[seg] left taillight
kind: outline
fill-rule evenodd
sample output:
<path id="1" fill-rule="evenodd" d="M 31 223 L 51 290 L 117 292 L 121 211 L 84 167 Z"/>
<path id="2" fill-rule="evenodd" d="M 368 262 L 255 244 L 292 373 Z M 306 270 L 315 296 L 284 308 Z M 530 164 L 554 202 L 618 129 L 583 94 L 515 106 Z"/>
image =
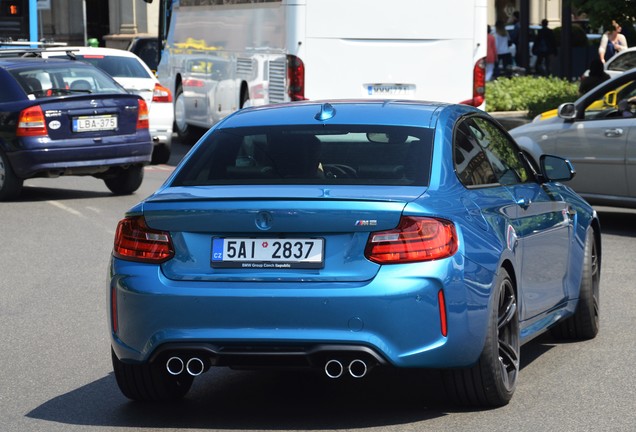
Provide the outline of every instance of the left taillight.
<path id="1" fill-rule="evenodd" d="M 427 261 L 445 258 L 454 255 L 458 248 L 458 240 L 454 224 L 447 220 L 423 217 L 402 217 L 397 227 L 391 230 L 371 233 L 365 249 L 365 255 L 370 261 L 381 264 L 394 264 Z"/>
<path id="2" fill-rule="evenodd" d="M 31 136 L 44 136 L 48 135 L 43 112 L 40 106 L 36 105 L 25 109 L 20 112 L 18 120 L 18 125 L 16 130 L 16 134 L 18 137 Z"/>
<path id="3" fill-rule="evenodd" d="M 120 221 L 117 227 L 114 244 L 113 255 L 117 258 L 130 261 L 149 263 L 161 263 L 174 257 L 174 250 L 169 232 L 152 229 L 148 227 L 143 216 L 136 216 L 134 217 L 128 217 Z"/>
<path id="4" fill-rule="evenodd" d="M 148 107 L 146 103 L 143 99 L 139 99 L 139 103 L 137 123 L 136 128 L 139 129 L 149 129 L 149 112 Z"/>
<path id="5" fill-rule="evenodd" d="M 153 91 L 153 95 L 152 102 L 173 102 L 172 95 L 170 90 L 160 84 L 156 83 Z"/>

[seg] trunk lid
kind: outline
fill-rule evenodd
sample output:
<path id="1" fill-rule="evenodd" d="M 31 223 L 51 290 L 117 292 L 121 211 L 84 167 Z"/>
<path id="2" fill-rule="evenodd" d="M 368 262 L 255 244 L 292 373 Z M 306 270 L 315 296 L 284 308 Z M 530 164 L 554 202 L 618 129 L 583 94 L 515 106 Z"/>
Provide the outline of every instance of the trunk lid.
<path id="1" fill-rule="evenodd" d="M 243 281 L 267 280 L 278 281 L 327 281 L 360 282 L 373 278 L 380 266 L 364 258 L 365 247 L 370 232 L 394 228 L 398 224 L 405 205 L 425 192 L 426 187 L 379 187 L 357 188 L 344 186 L 328 187 L 301 185 L 295 187 L 269 186 L 232 187 L 168 188 L 148 199 L 142 207 L 148 227 L 171 232 L 176 257 L 161 266 L 167 278 L 178 280 Z M 249 240 L 271 244 L 276 239 L 294 242 L 318 239 L 322 241 L 322 261 L 308 266 L 262 266 L 263 262 L 255 266 L 250 263 L 235 263 L 233 267 L 219 267 L 212 264 L 213 239 Z"/>

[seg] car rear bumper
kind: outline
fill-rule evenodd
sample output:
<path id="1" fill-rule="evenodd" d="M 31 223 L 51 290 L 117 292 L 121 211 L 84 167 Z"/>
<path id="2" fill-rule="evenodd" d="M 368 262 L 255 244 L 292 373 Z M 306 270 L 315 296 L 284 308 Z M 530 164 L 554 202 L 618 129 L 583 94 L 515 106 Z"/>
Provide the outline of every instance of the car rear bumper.
<path id="1" fill-rule="evenodd" d="M 345 347 L 349 357 L 356 352 L 363 352 L 365 357 L 398 367 L 459 367 L 473 364 L 481 352 L 485 338 L 490 297 L 484 290 L 484 281 L 474 284 L 464 280 L 465 270 L 459 257 L 425 265 L 440 276 L 423 277 L 419 265 L 384 266 L 373 280 L 361 283 L 275 282 L 198 282 L 169 280 L 164 277 L 159 266 L 127 262 L 114 258 L 111 262 L 108 297 L 113 349 L 120 360 L 127 362 L 165 361 L 166 353 L 189 352 L 203 353 L 211 365 L 240 366 L 260 356 L 258 362 L 279 356 L 279 366 L 285 367 L 294 356 L 302 365 L 315 366 L 316 358 L 323 359 L 333 347 Z M 448 336 L 442 335 L 438 295 L 441 290 L 445 295 Z"/>
<path id="2" fill-rule="evenodd" d="M 141 164 L 148 164 L 151 159 L 153 143 L 145 140 L 144 142 L 131 142 L 123 144 L 106 142 L 89 146 L 74 146 L 13 151 L 7 154 L 13 169 L 17 176 L 24 179 L 40 176 L 77 175 L 85 175 L 101 173 L 112 167 Z"/>

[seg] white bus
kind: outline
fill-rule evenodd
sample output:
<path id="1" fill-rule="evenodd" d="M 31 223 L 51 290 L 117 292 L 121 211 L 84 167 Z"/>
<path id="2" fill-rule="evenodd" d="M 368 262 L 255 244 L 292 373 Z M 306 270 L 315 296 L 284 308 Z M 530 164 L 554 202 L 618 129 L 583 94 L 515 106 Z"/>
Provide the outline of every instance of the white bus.
<path id="1" fill-rule="evenodd" d="M 232 112 L 245 106 L 309 99 L 313 100 L 358 98 L 413 99 L 462 103 L 483 107 L 484 102 L 487 17 L 487 0 L 161 0 L 160 31 L 163 48 L 157 72 L 160 82 L 175 94 L 175 123 L 177 132 L 182 139 L 190 140 L 193 127 L 208 128 Z"/>

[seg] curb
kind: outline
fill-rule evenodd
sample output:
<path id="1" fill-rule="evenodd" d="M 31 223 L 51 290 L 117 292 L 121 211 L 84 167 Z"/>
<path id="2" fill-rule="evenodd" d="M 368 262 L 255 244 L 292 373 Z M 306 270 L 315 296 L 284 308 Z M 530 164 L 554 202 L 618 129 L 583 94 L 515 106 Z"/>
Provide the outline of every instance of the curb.
<path id="1" fill-rule="evenodd" d="M 527 116 L 529 111 L 497 111 L 495 112 L 488 112 L 488 114 L 499 122 L 506 130 L 510 130 L 514 128 L 532 122 Z"/>

